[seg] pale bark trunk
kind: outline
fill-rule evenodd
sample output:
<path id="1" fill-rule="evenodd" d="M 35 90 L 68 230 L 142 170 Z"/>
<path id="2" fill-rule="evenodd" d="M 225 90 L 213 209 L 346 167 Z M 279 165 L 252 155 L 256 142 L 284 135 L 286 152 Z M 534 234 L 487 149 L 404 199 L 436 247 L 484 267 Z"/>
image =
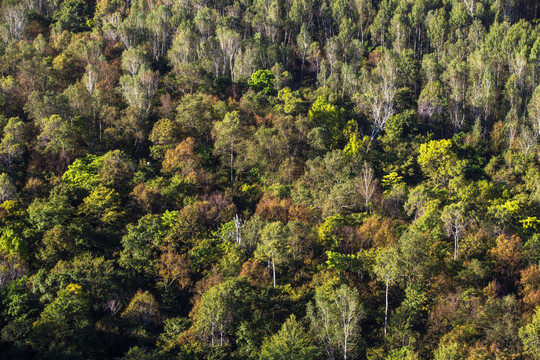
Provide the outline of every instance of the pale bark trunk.
<path id="1" fill-rule="evenodd" d="M 273 275 L 273 286 L 275 289 L 276 285 L 276 280 L 275 263 L 275 259 L 276 258 L 272 257 L 272 261 Z"/>
<path id="2" fill-rule="evenodd" d="M 387 325 L 388 307 L 388 294 L 389 284 L 389 280 L 387 277 L 385 296 L 385 317 L 384 332 L 385 336 L 387 333 Z"/>

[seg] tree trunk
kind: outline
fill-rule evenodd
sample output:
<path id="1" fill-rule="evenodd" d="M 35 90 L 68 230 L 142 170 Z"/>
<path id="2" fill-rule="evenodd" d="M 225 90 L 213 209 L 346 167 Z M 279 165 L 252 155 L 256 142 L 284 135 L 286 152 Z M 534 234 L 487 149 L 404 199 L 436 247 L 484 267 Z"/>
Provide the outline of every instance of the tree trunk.
<path id="1" fill-rule="evenodd" d="M 275 289 L 276 285 L 276 280 L 275 263 L 275 259 L 276 258 L 272 257 L 272 261 L 273 275 L 273 286 Z"/>
<path id="2" fill-rule="evenodd" d="M 230 160 L 230 177 L 231 185 L 233 182 L 233 170 L 234 158 L 233 141 L 231 141 L 231 145 Z"/>
<path id="3" fill-rule="evenodd" d="M 387 277 L 386 287 L 385 296 L 385 316 L 384 333 L 386 336 L 387 332 L 387 324 L 388 306 L 388 296 L 389 282 L 389 278 Z"/>
<path id="4" fill-rule="evenodd" d="M 458 236 L 455 235 L 454 238 L 455 247 L 454 254 L 454 261 L 458 260 L 457 259 L 458 245 L 458 240 L 459 242 Z"/>

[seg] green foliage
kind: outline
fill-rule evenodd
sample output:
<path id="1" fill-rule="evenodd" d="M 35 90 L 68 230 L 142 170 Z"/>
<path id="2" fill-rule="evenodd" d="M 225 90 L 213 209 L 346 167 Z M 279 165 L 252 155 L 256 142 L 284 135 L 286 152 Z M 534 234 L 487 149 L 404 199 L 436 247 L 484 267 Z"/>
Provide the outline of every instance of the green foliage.
<path id="1" fill-rule="evenodd" d="M 13 200 L 16 196 L 17 190 L 11 179 L 7 173 L 4 173 L 0 174 L 0 202 L 4 202 L 9 200 Z"/>
<path id="2" fill-rule="evenodd" d="M 67 171 L 63 174 L 62 179 L 65 183 L 71 184 L 89 191 L 102 184 L 102 181 L 97 173 L 103 166 L 103 158 L 92 155 L 87 155 L 86 157 L 77 159 L 69 166 Z"/>
<path id="3" fill-rule="evenodd" d="M 433 140 L 428 143 L 422 144 L 420 146 L 420 153 L 418 157 L 418 162 L 423 172 L 431 181 L 434 185 L 443 186 L 447 185 L 450 180 L 463 174 L 464 164 L 464 160 L 459 160 L 456 154 L 452 149 L 452 145 L 451 140 Z"/>
<path id="4" fill-rule="evenodd" d="M 274 91 L 274 81 L 275 75 L 269 70 L 258 70 L 252 74 L 248 84 L 250 86 L 256 91 L 268 95 L 272 94 Z"/>
<path id="5" fill-rule="evenodd" d="M 237 279 L 232 279 L 211 288 L 203 294 L 199 307 L 193 319 L 195 331 L 199 334 L 203 340 L 212 346 L 223 346 L 227 343 L 229 336 L 233 334 L 235 324 L 239 321 L 246 310 L 243 305 L 249 290 L 249 285 L 244 277 Z"/>
<path id="6" fill-rule="evenodd" d="M 146 327 L 159 321 L 159 315 L 158 304 L 154 297 L 148 291 L 142 292 L 140 289 L 133 297 L 121 316 L 125 318 L 138 323 L 144 327 Z"/>
<path id="7" fill-rule="evenodd" d="M 64 0 L 20 1 L 3 0 L 0 7 L 0 359 L 249 359 L 536 359 L 540 297 L 540 145 L 540 44 L 537 1 L 421 0 L 230 1 Z"/>
<path id="8" fill-rule="evenodd" d="M 65 0 L 60 5 L 53 15 L 53 18 L 56 22 L 59 31 L 65 30 L 73 32 L 77 32 L 87 30 L 89 27 L 87 21 L 89 17 L 90 13 L 87 2 L 80 0 Z"/>
<path id="9" fill-rule="evenodd" d="M 82 290 L 81 286 L 77 284 L 68 284 L 66 288 L 58 291 L 56 299 L 44 309 L 41 315 L 41 321 L 48 322 L 69 324 L 76 323 L 84 323 L 87 319 L 87 315 L 90 303 L 86 295 Z"/>
<path id="10" fill-rule="evenodd" d="M 358 336 L 359 332 L 358 322 L 363 316 L 363 308 L 359 301 L 358 291 L 343 284 L 339 288 L 335 289 L 327 287 L 322 287 L 318 289 L 315 295 L 315 304 L 309 303 L 308 305 L 307 312 L 311 322 L 313 332 L 317 335 L 317 339 L 323 344 L 325 354 L 330 358 L 337 356 L 342 356 L 345 358 L 354 358 L 358 353 L 356 349 L 359 344 Z"/>
<path id="11" fill-rule="evenodd" d="M 343 139 L 342 130 L 345 124 L 344 121 L 343 110 L 338 108 L 337 106 L 329 102 L 326 96 L 319 96 L 313 104 L 311 108 L 308 112 L 308 118 L 313 122 L 313 128 L 311 132 L 315 137 L 316 132 L 313 131 L 320 131 L 321 133 L 322 139 L 320 139 L 328 149 L 334 149 L 339 146 Z"/>
<path id="12" fill-rule="evenodd" d="M 259 359 L 264 360 L 292 359 L 291 358 L 302 360 L 315 359 L 319 356 L 317 347 L 313 345 L 310 338 L 294 315 L 291 315 L 283 324 L 279 332 L 273 335 L 262 344 Z"/>
<path id="13" fill-rule="evenodd" d="M 519 336 L 523 343 L 524 353 L 531 356 L 531 358 L 535 358 L 540 356 L 540 308 L 537 307 L 530 321 L 519 330 Z"/>
<path id="14" fill-rule="evenodd" d="M 20 161 L 25 151 L 24 136 L 24 123 L 18 118 L 10 118 L 3 129 L 4 135 L 0 143 L 0 155 L 4 160 L 5 163 L 9 165 L 16 161 Z"/>

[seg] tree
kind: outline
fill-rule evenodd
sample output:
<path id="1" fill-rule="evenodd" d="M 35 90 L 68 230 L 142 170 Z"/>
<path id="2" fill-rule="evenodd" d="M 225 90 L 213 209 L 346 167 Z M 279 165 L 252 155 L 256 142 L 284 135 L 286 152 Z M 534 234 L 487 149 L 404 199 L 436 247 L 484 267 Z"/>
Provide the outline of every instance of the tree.
<path id="1" fill-rule="evenodd" d="M 434 140 L 420 145 L 420 153 L 418 157 L 418 163 L 425 175 L 429 178 L 433 185 L 442 187 L 447 186 L 450 179 L 460 176 L 463 172 L 464 162 L 459 160 L 456 154 L 452 150 L 452 145 L 451 140 L 442 139 L 444 140 Z"/>
<path id="2" fill-rule="evenodd" d="M 137 224 L 129 224 L 127 227 L 127 234 L 122 237 L 121 242 L 123 249 L 120 255 L 119 262 L 120 266 L 134 272 L 139 276 L 149 276 L 154 274 L 158 263 L 156 254 L 160 244 L 161 244 L 164 230 L 163 225 L 160 219 L 157 215 L 147 214 L 138 220 Z"/>
<path id="3" fill-rule="evenodd" d="M 260 242 L 255 253 L 256 257 L 268 260 L 272 264 L 273 286 L 276 287 L 276 271 L 275 269 L 276 263 L 281 264 L 285 262 L 289 256 L 290 250 L 287 244 L 288 228 L 280 222 L 273 222 L 266 225 L 260 232 Z"/>
<path id="4" fill-rule="evenodd" d="M 391 14 L 393 10 L 392 1 L 385 0 L 380 3 L 379 8 L 376 14 L 370 27 L 370 31 L 373 41 L 380 45 L 385 46 L 388 34 L 388 25 L 390 24 Z"/>
<path id="5" fill-rule="evenodd" d="M 58 115 L 52 115 L 48 118 L 42 119 L 39 124 L 41 129 L 41 131 L 38 137 L 38 145 L 47 153 L 54 155 L 60 155 L 64 157 L 68 157 L 73 154 L 76 149 L 77 143 L 77 138 L 75 130 L 71 124 L 63 119 Z"/>
<path id="6" fill-rule="evenodd" d="M 358 290 L 344 284 L 336 289 L 329 289 L 325 287 L 319 288 L 315 295 L 315 305 L 308 303 L 307 313 L 311 321 L 312 329 L 323 345 L 327 358 L 333 360 L 343 356 L 343 360 L 356 358 L 356 348 L 359 344 L 359 332 L 358 323 L 363 315 L 363 309 L 359 301 L 359 297 Z"/>
<path id="7" fill-rule="evenodd" d="M 192 177 L 198 175 L 200 171 L 199 167 L 202 161 L 201 156 L 196 151 L 196 147 L 195 138 L 189 137 L 177 145 L 176 148 L 168 150 L 165 155 L 162 165 L 162 170 L 164 173 L 171 174 L 179 173 L 185 176 L 190 176 Z"/>
<path id="8" fill-rule="evenodd" d="M 385 284 L 385 305 L 384 328 L 384 334 L 386 335 L 387 331 L 388 315 L 389 303 L 388 299 L 389 287 L 395 283 L 400 273 L 399 255 L 397 250 L 394 248 L 388 248 L 380 251 L 376 259 L 376 263 L 374 269 L 378 279 Z"/>
<path id="9" fill-rule="evenodd" d="M 231 29 L 219 27 L 216 32 L 222 52 L 224 55 L 224 59 L 223 63 L 224 69 L 228 62 L 231 77 L 233 81 L 235 80 L 233 75 L 234 75 L 233 69 L 234 67 L 234 59 L 239 49 L 240 45 L 240 34 Z"/>
<path id="10" fill-rule="evenodd" d="M 150 64 L 149 63 L 146 52 L 139 46 L 135 47 L 132 47 L 122 52 L 121 65 L 122 69 L 128 74 L 132 76 L 136 76 L 141 68 L 148 68 Z"/>
<path id="11" fill-rule="evenodd" d="M 413 227 L 400 236 L 399 241 L 399 265 L 404 275 L 411 285 L 421 284 L 425 281 L 430 278 L 431 274 L 437 263 L 437 259 L 432 254 L 433 241 L 429 233 L 421 232 Z"/>
<path id="12" fill-rule="evenodd" d="M 32 332 L 29 338 L 29 342 L 35 350 L 44 356 L 57 357 L 68 354 L 72 357 L 83 357 L 92 358 L 99 353 L 99 348 L 93 348 L 101 345 L 93 333 L 89 332 L 90 326 L 90 300 L 80 285 L 71 283 L 58 291 L 54 300 L 44 308 L 39 319 L 32 325 Z"/>
<path id="13" fill-rule="evenodd" d="M 135 170 L 135 167 L 132 160 L 121 150 L 112 150 L 103 155 L 102 160 L 102 165 L 98 172 L 99 177 L 107 184 L 112 186 L 120 191 L 126 190 Z"/>
<path id="14" fill-rule="evenodd" d="M 122 314 L 122 317 L 132 320 L 137 322 L 145 328 L 152 324 L 156 324 L 159 320 L 160 315 L 159 313 L 158 304 L 153 295 L 147 291 L 138 290 L 131 300 L 129 304 Z"/>
<path id="15" fill-rule="evenodd" d="M 318 350 L 312 343 L 311 339 L 297 320 L 293 313 L 283 324 L 280 330 L 275 334 L 265 340 L 261 347 L 259 358 L 261 360 L 283 360 L 290 359 L 307 360 L 316 359 L 318 356 Z"/>
<path id="16" fill-rule="evenodd" d="M 26 265 L 18 253 L 8 253 L 0 252 L 0 288 L 3 288 L 13 281 L 24 277 L 28 270 Z"/>
<path id="17" fill-rule="evenodd" d="M 454 239 L 454 261 L 457 260 L 459 244 L 461 238 L 466 230 L 467 227 L 470 222 L 466 215 L 467 211 L 465 210 L 464 203 L 457 203 L 451 204 L 445 207 L 441 215 L 441 218 L 444 224 L 445 229 L 448 235 L 452 235 Z"/>
<path id="18" fill-rule="evenodd" d="M 437 53 L 437 57 L 440 58 L 442 54 L 443 46 L 446 40 L 447 36 L 447 26 L 446 13 L 444 8 L 440 8 L 438 9 L 429 11 L 426 18 L 427 28 L 427 35 L 430 41 L 431 48 L 435 49 Z"/>
<path id="19" fill-rule="evenodd" d="M 171 120 L 166 118 L 162 118 L 155 123 L 149 136 L 149 140 L 154 144 L 150 147 L 151 156 L 157 160 L 163 159 L 167 151 L 174 148 L 174 144 L 178 143 L 179 135 L 179 127 L 177 123 Z"/>
<path id="20" fill-rule="evenodd" d="M 180 99 L 176 112 L 176 116 L 175 120 L 183 132 L 187 132 L 192 137 L 208 142 L 211 140 L 211 134 L 214 122 L 228 112 L 227 107 L 221 107 L 222 111 L 218 110 L 220 106 L 225 104 L 222 102 L 217 102 L 214 96 L 198 93 L 196 94 L 187 94 Z"/>
<path id="21" fill-rule="evenodd" d="M 214 153 L 222 156 L 224 162 L 228 160 L 230 171 L 230 180 L 233 184 L 234 177 L 235 157 L 239 152 L 238 145 L 241 139 L 243 133 L 241 125 L 241 118 L 238 111 L 234 111 L 226 114 L 223 120 L 215 123 L 213 131 L 213 136 L 215 140 L 214 147 Z"/>
<path id="22" fill-rule="evenodd" d="M 337 106 L 329 102 L 326 96 L 318 96 L 308 113 L 308 118 L 313 122 L 313 128 L 310 135 L 318 132 L 322 132 L 322 137 L 319 141 L 323 142 L 324 146 L 330 149 L 334 149 L 339 146 L 343 136 L 343 128 L 345 124 L 343 113 L 343 110 L 338 108 Z"/>
<path id="23" fill-rule="evenodd" d="M 176 284 L 182 290 L 191 284 L 191 282 L 189 274 L 191 262 L 187 254 L 178 254 L 170 245 L 166 251 L 161 254 L 158 266 L 158 275 L 167 291 L 172 285 Z"/>
<path id="24" fill-rule="evenodd" d="M 258 70 L 250 76 L 252 77 L 247 84 L 254 88 L 257 92 L 261 92 L 266 95 L 270 95 L 274 90 L 274 74 L 269 70 Z"/>
<path id="25" fill-rule="evenodd" d="M 540 357 L 540 306 L 537 306 L 533 315 L 529 322 L 519 329 L 519 336 L 523 344 L 524 353 L 528 355 L 533 359 Z"/>
<path id="26" fill-rule="evenodd" d="M 371 134 L 371 141 L 373 141 L 379 133 L 384 130 L 388 120 L 395 112 L 394 101 L 397 91 L 397 66 L 396 61 L 390 53 L 385 53 L 384 58 L 380 61 L 375 70 L 373 70 L 369 79 L 366 84 L 366 88 L 364 93 L 363 100 L 370 112 L 373 120 L 373 124 Z"/>
<path id="27" fill-rule="evenodd" d="M 369 31 L 371 23 L 376 13 L 371 0 L 354 0 L 353 2 L 357 18 L 357 22 L 360 39 L 363 46 L 367 35 Z"/>
<path id="28" fill-rule="evenodd" d="M 172 23 L 172 15 L 170 8 L 164 5 L 153 6 L 146 17 L 145 26 L 149 34 L 149 41 L 154 61 L 158 61 L 165 53 L 168 47 L 170 35 L 171 35 L 173 30 Z"/>
<path id="29" fill-rule="evenodd" d="M 121 204 L 120 197 L 118 193 L 112 189 L 101 186 L 96 188 L 86 197 L 84 199 L 78 210 L 80 214 L 86 216 L 89 221 L 93 221 L 96 228 L 105 231 L 111 231 L 116 226 L 118 226 L 118 221 L 123 217 L 124 213 L 120 206 Z"/>
<path id="30" fill-rule="evenodd" d="M 14 199 L 17 193 L 17 190 L 11 179 L 7 173 L 1 173 L 0 176 L 0 203 L 2 203 L 8 200 L 10 200 Z"/>
<path id="31" fill-rule="evenodd" d="M 311 206 L 320 211 L 324 217 L 341 213 L 359 212 L 364 204 L 366 199 L 359 196 L 362 178 L 356 173 L 359 169 L 355 167 L 353 162 L 339 150 L 327 152 L 324 158 L 316 158 L 306 162 L 306 170 L 303 176 L 297 185 L 293 197 L 296 201 L 303 202 Z"/>
<path id="32" fill-rule="evenodd" d="M 359 189 L 365 200 L 365 204 L 364 205 L 366 209 L 368 209 L 374 194 L 377 188 L 377 182 L 375 178 L 373 169 L 369 166 L 367 162 L 364 162 L 359 178 L 360 182 Z"/>
<path id="33" fill-rule="evenodd" d="M 219 346 L 225 346 L 228 336 L 234 333 L 233 324 L 240 319 L 244 312 L 243 303 L 248 295 L 249 285 L 246 278 L 241 278 L 237 279 L 231 279 L 208 289 L 202 296 L 193 316 L 194 330 L 206 341 L 210 340 L 210 345 L 215 346 L 219 340 Z"/>
<path id="34" fill-rule="evenodd" d="M 4 21 L 7 28 L 7 34 L 4 35 L 5 41 L 8 43 L 13 40 L 17 40 L 21 39 L 28 25 L 28 20 L 26 14 L 27 6 L 23 3 L 16 4 L 16 3 L 3 6 L 2 13 L 2 17 Z"/>
<path id="35" fill-rule="evenodd" d="M 540 85 L 537 86 L 532 95 L 528 105 L 528 112 L 529 120 L 533 128 L 538 136 L 540 136 Z"/>
<path id="36" fill-rule="evenodd" d="M 466 104 L 467 76 L 468 67 L 466 62 L 455 59 L 450 62 L 442 77 L 446 84 L 448 103 L 451 121 L 454 127 L 454 131 L 456 132 L 460 130 L 464 123 L 466 118 L 466 114 L 465 110 Z"/>
<path id="37" fill-rule="evenodd" d="M 297 37 L 297 43 L 298 47 L 297 50 L 300 55 L 302 60 L 301 67 L 301 78 L 303 77 L 305 60 L 306 60 L 312 41 L 311 36 L 305 24 L 302 24 L 299 33 Z"/>
<path id="38" fill-rule="evenodd" d="M 84 31 L 88 29 L 87 21 L 89 16 L 89 10 L 86 2 L 81 0 L 66 0 L 61 3 L 59 8 L 54 12 L 53 18 L 56 22 L 57 29 L 61 31 L 66 30 L 74 32 Z"/>
<path id="39" fill-rule="evenodd" d="M 128 105 L 132 106 L 139 110 L 144 117 L 148 116 L 153 105 L 153 98 L 158 86 L 159 72 L 154 72 L 145 66 L 141 66 L 136 75 L 123 75 L 120 79 L 120 88 Z"/>
<path id="40" fill-rule="evenodd" d="M 446 102 L 444 96 L 442 85 L 437 81 L 433 82 L 428 82 L 420 94 L 418 101 L 418 112 L 421 117 L 427 119 L 431 123 L 431 119 L 436 115 L 441 115 L 446 107 Z"/>
<path id="41" fill-rule="evenodd" d="M 67 324 L 81 322 L 85 321 L 89 305 L 89 300 L 83 291 L 81 286 L 77 284 L 68 284 L 66 288 L 58 291 L 56 299 L 44 309 L 40 316 L 43 321 L 50 321 L 59 323 L 63 322 Z"/>

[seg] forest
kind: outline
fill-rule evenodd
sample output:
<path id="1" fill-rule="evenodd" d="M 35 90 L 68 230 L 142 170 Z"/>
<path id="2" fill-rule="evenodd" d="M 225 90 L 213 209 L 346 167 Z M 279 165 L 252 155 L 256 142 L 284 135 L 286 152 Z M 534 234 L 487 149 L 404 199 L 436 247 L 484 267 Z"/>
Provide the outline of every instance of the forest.
<path id="1" fill-rule="evenodd" d="M 531 0 L 0 0 L 0 359 L 109 360 L 361 360 L 539 360 L 540 351 L 540 2 Z"/>

